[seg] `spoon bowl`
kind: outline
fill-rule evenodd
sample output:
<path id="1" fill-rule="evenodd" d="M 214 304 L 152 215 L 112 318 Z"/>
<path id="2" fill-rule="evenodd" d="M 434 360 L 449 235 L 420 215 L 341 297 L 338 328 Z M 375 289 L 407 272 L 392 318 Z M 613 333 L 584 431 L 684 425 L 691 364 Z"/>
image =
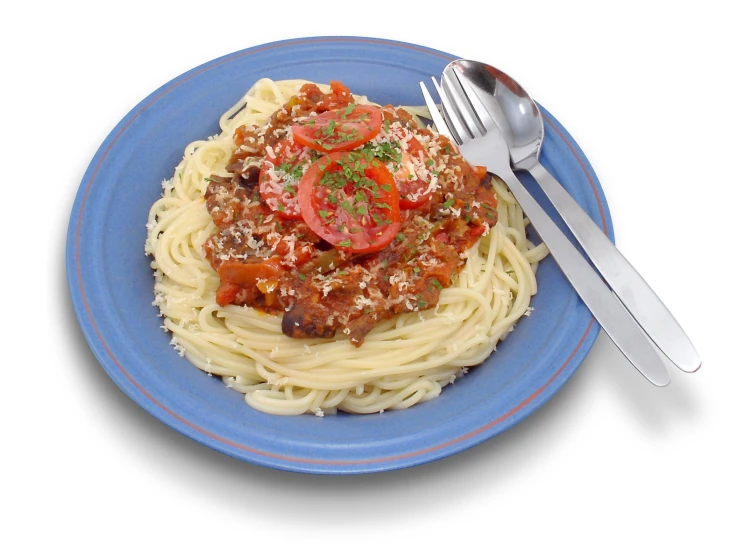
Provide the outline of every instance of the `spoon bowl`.
<path id="1" fill-rule="evenodd" d="M 444 71 L 444 77 L 450 73 L 463 75 L 466 86 L 476 97 L 472 104 L 480 102 L 506 141 L 512 169 L 528 171 L 538 183 L 606 282 L 643 330 L 666 356 L 680 369 L 687 372 L 697 371 L 701 364 L 700 357 L 680 325 L 642 277 L 570 195 L 539 161 L 539 157 L 545 134 L 543 119 L 537 104 L 514 79 L 497 69 L 482 62 L 461 59 L 449 63 Z"/>
<path id="2" fill-rule="evenodd" d="M 537 163 L 544 138 L 544 122 L 537 104 L 515 80 L 501 71 L 485 63 L 462 59 L 451 62 L 446 68 L 457 67 L 467 79 L 504 136 L 510 149 L 510 155 L 513 167 L 517 169 L 529 169 Z"/>

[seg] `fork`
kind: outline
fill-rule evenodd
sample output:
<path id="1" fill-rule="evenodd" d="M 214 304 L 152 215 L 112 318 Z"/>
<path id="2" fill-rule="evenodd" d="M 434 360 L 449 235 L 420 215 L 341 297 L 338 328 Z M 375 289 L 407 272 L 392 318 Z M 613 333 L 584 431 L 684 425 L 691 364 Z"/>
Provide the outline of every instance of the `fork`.
<path id="1" fill-rule="evenodd" d="M 470 163 L 486 166 L 490 173 L 502 179 L 506 184 L 570 283 L 611 340 L 642 375 L 657 387 L 669 384 L 670 377 L 654 346 L 633 318 L 594 270 L 530 194 L 512 171 L 507 143 L 493 120 L 468 84 L 464 85 L 453 70 L 451 74 L 444 73 L 444 90 L 432 76 L 433 83 L 441 100 L 443 111 L 442 115 L 424 83 L 420 82 L 421 90 L 438 132 L 450 138 L 460 149 L 462 154 Z"/>

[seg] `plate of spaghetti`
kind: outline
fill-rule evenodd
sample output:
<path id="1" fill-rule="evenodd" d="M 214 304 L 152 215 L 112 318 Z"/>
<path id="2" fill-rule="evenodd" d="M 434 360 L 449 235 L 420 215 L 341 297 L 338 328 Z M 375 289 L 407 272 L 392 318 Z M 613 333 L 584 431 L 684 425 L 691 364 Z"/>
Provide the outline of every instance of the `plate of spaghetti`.
<path id="1" fill-rule="evenodd" d="M 319 474 L 356 474 L 409 467 L 453 454 L 496 436 L 536 410 L 562 387 L 586 356 L 598 334 L 598 326 L 560 272 L 507 188 L 483 168 L 471 166 L 451 143 L 428 126 L 417 83 L 440 72 L 456 56 L 413 44 L 358 37 L 319 37 L 271 43 L 219 58 L 183 74 L 147 97 L 118 124 L 99 149 L 83 178 L 71 215 L 67 241 L 67 269 L 73 304 L 84 335 L 101 365 L 124 392 L 155 417 L 193 439 L 235 458 L 278 469 Z M 560 123 L 545 110 L 546 128 L 543 162 L 612 239 L 613 232 L 605 198 L 587 159 Z M 539 200 L 544 200 L 529 180 L 525 181 Z"/>

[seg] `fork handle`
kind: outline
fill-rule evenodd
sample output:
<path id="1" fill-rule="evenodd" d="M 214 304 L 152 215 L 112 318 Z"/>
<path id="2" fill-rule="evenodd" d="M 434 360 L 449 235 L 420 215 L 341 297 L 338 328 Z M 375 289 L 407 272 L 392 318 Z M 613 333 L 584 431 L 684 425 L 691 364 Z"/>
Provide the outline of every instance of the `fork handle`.
<path id="1" fill-rule="evenodd" d="M 506 183 L 568 280 L 606 333 L 626 357 L 649 381 L 658 386 L 666 386 L 670 380 L 668 372 L 647 336 L 599 276 L 526 189 L 508 165 L 500 169 L 492 166 L 489 171 L 498 176 Z"/>
<path id="2" fill-rule="evenodd" d="M 557 180 L 538 162 L 527 169 L 541 187 L 594 265 L 604 278 L 607 283 L 641 327 L 657 346 L 677 367 L 686 372 L 696 371 L 701 366 L 701 360 L 693 345 L 677 321 L 655 293 L 641 276 Z"/>

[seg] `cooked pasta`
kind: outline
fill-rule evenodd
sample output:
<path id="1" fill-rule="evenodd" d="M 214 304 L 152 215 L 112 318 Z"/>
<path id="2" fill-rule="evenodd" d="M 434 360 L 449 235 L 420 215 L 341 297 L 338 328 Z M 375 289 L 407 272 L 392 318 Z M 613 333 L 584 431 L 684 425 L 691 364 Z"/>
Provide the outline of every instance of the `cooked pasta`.
<path id="1" fill-rule="evenodd" d="M 503 183 L 492 178 L 497 201 L 497 223 L 468 250 L 465 263 L 449 287 L 442 289 L 436 307 L 397 315 L 378 323 L 357 348 L 341 330 L 332 338 L 297 339 L 283 335 L 281 316 L 244 306 L 230 304 L 222 307 L 215 302 L 220 279 L 206 257 L 204 243 L 217 229 L 207 209 L 204 197 L 210 176 L 227 176 L 226 165 L 237 147 L 233 135 L 241 125 L 265 125 L 269 117 L 299 91 L 305 80 L 274 81 L 263 78 L 220 118 L 220 135 L 190 143 L 172 177 L 163 182 L 163 195 L 150 208 L 146 252 L 151 255 L 155 279 L 155 300 L 176 350 L 203 371 L 220 377 L 229 388 L 244 394 L 247 404 L 261 411 L 283 415 L 313 413 L 322 416 L 340 410 L 355 413 L 375 413 L 390 409 L 402 409 L 437 397 L 444 387 L 466 373 L 469 367 L 483 362 L 523 315 L 530 314 L 530 299 L 537 291 L 536 263 L 548 253 L 543 244 L 535 246 L 526 237 L 527 219 Z M 367 99 L 359 96 L 358 103 L 368 103 Z"/>

